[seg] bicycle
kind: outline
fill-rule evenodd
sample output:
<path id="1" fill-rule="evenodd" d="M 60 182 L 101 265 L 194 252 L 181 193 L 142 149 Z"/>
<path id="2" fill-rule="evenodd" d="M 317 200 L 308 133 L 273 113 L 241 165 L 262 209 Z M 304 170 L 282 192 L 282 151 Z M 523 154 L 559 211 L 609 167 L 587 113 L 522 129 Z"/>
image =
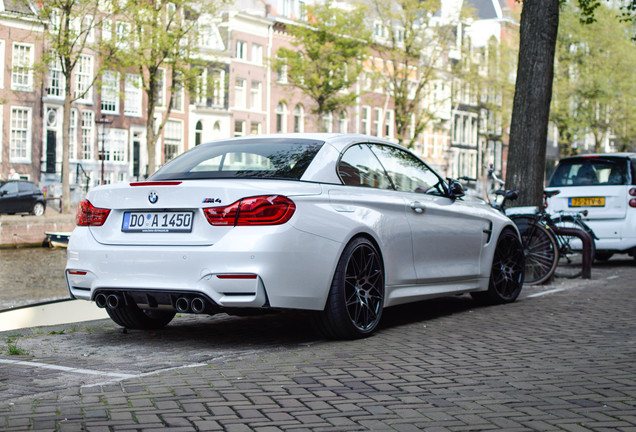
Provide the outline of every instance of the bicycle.
<path id="1" fill-rule="evenodd" d="M 582 275 L 582 258 L 583 248 L 578 237 L 571 231 L 565 233 L 563 228 L 579 230 L 585 232 L 590 237 L 592 250 L 590 255 L 594 256 L 594 241 L 596 237 L 590 227 L 583 222 L 582 218 L 587 215 L 587 211 L 566 213 L 562 211 L 559 216 L 553 217 L 545 211 L 547 199 L 560 193 L 557 190 L 543 193 L 543 204 L 542 208 L 530 207 L 517 207 L 505 210 L 505 197 L 500 209 L 506 213 L 517 226 L 520 232 L 526 255 L 526 278 L 524 283 L 529 285 L 542 284 L 550 280 L 552 276 L 567 278 L 574 278 Z M 491 167 L 488 171 L 489 176 L 503 187 L 504 181 L 498 178 Z M 501 195 L 508 191 L 499 189 L 495 194 Z"/>
<path id="2" fill-rule="evenodd" d="M 524 248 L 525 262 L 525 275 L 524 284 L 533 285 L 544 283 L 552 277 L 559 260 L 559 246 L 555 237 L 543 224 L 533 219 L 524 217 L 515 218 L 511 217 L 519 231 Z M 500 187 L 493 194 L 502 197 L 502 202 L 490 201 L 487 191 L 486 195 L 491 206 L 506 214 L 506 202 L 518 198 L 518 191 L 507 190 L 503 189 L 505 182 L 496 176 L 493 166 L 487 167 L 488 176 Z M 526 209 L 524 216 L 529 213 Z M 487 190 L 486 184 L 483 190 Z"/>

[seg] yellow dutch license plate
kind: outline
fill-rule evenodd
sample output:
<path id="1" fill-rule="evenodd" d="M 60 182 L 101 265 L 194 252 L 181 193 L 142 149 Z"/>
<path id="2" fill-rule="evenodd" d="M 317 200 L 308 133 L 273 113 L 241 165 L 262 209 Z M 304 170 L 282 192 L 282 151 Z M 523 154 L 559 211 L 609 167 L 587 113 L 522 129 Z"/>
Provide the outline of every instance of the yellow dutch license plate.
<path id="1" fill-rule="evenodd" d="M 605 197 L 573 197 L 569 199 L 569 204 L 568 202 L 569 207 L 605 207 Z"/>

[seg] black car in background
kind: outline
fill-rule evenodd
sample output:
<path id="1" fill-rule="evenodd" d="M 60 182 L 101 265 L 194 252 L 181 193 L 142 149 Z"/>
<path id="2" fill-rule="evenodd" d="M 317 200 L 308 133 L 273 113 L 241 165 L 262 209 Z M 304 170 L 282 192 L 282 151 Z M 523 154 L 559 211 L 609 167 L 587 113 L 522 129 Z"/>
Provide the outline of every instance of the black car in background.
<path id="1" fill-rule="evenodd" d="M 46 200 L 41 190 L 33 182 L 21 180 L 0 181 L 0 214 L 30 213 L 37 216 L 43 216 L 46 206 Z"/>

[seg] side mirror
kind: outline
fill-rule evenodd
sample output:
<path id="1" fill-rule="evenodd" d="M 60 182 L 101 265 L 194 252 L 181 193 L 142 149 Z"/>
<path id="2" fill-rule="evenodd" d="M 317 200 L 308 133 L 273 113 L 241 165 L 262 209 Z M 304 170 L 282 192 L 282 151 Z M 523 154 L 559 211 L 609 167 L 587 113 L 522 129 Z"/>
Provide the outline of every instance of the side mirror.
<path id="1" fill-rule="evenodd" d="M 6 195 L 7 193 L 7 191 L 5 190 L 1 191 L 0 192 L 0 197 L 2 197 Z"/>
<path id="2" fill-rule="evenodd" d="M 454 200 L 458 198 L 462 197 L 465 195 L 465 191 L 463 185 L 459 182 L 453 179 L 448 179 L 449 183 L 448 184 L 448 190 L 449 198 L 453 199 Z"/>

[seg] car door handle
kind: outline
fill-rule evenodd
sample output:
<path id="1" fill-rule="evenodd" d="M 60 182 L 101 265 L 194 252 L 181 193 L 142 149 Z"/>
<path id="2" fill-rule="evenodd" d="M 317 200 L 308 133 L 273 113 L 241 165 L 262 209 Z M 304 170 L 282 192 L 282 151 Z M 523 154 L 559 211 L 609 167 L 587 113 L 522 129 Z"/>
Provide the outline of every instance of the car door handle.
<path id="1" fill-rule="evenodd" d="M 420 214 L 424 212 L 425 208 L 425 206 L 421 203 L 417 201 L 415 201 L 410 203 L 410 208 L 416 213 Z"/>

